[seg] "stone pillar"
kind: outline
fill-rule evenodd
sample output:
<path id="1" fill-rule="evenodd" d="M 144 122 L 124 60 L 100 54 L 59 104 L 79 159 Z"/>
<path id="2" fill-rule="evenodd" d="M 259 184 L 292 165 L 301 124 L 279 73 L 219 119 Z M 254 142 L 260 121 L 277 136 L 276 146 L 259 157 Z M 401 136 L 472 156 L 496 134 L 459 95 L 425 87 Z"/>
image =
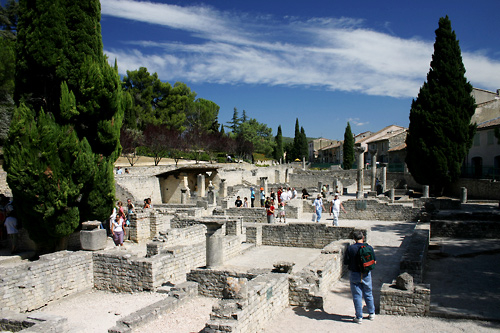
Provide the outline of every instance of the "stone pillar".
<path id="1" fill-rule="evenodd" d="M 181 189 L 181 204 L 187 204 L 187 191 L 189 190 L 185 189 Z"/>
<path id="2" fill-rule="evenodd" d="M 303 157 L 302 164 L 302 170 L 305 170 L 306 165 L 305 158 L 306 157 Z"/>
<path id="3" fill-rule="evenodd" d="M 323 184 L 320 180 L 318 183 L 318 193 L 322 194 L 321 193 Z"/>
<path id="4" fill-rule="evenodd" d="M 182 184 L 181 188 L 184 187 L 182 188 L 186 189 L 186 193 L 187 197 L 190 197 L 191 195 L 189 187 L 188 177 L 186 173 L 182 173 L 181 175 L 182 179 Z"/>
<path id="5" fill-rule="evenodd" d="M 207 226 L 206 241 L 206 267 L 211 268 L 223 265 L 223 238 L 221 226 L 222 226 L 223 222 L 220 223 L 216 222 L 201 222 Z"/>
<path id="6" fill-rule="evenodd" d="M 383 165 L 382 163 L 381 175 L 381 179 L 382 193 L 386 193 L 384 192 L 388 189 L 386 187 L 387 177 L 387 165 L 385 162 Z"/>
<path id="7" fill-rule="evenodd" d="M 216 205 L 216 201 L 215 190 L 214 192 L 215 187 L 210 183 L 209 187 L 208 188 L 208 192 L 207 197 L 209 206 L 210 205 Z"/>
<path id="8" fill-rule="evenodd" d="M 333 189 L 332 189 L 334 193 L 336 192 L 340 194 L 342 194 L 343 193 L 342 186 L 341 182 L 336 178 L 334 178 L 333 183 Z"/>
<path id="9" fill-rule="evenodd" d="M 219 195 L 222 199 L 223 198 L 227 197 L 227 184 L 226 179 L 221 179 L 221 181 L 219 191 Z"/>
<path id="10" fill-rule="evenodd" d="M 466 203 L 467 201 L 467 188 L 465 187 L 461 187 L 461 195 L 460 200 L 462 204 Z"/>
<path id="11" fill-rule="evenodd" d="M 205 175 L 203 174 L 198 174 L 197 177 L 197 196 L 200 198 L 205 197 Z"/>
<path id="12" fill-rule="evenodd" d="M 395 190 L 393 187 L 389 192 L 389 196 L 391 203 L 394 203 L 395 199 Z"/>
<path id="13" fill-rule="evenodd" d="M 363 170 L 364 160 L 363 156 L 364 152 L 364 148 L 360 146 L 356 146 L 355 150 L 357 154 L 357 187 L 356 198 L 359 199 L 363 199 L 364 197 L 364 188 L 363 190 L 364 183 L 364 179 Z"/>
<path id="14" fill-rule="evenodd" d="M 422 197 L 424 198 L 428 198 L 429 196 L 429 185 L 424 185 L 423 188 L 423 193 Z"/>
<path id="15" fill-rule="evenodd" d="M 260 177 L 260 186 L 265 189 L 264 190 L 265 195 L 267 198 L 268 192 L 267 184 L 268 182 L 268 177 Z M 259 191 L 258 193 L 260 193 L 260 188 Z M 257 195 L 256 193 L 256 197 L 257 199 Z M 260 200 L 260 195 L 259 198 Z"/>
<path id="16" fill-rule="evenodd" d="M 273 183 L 278 184 L 280 183 L 280 172 L 279 170 L 275 170 L 275 182 Z"/>
<path id="17" fill-rule="evenodd" d="M 376 165 L 377 157 L 377 153 L 375 150 L 372 154 L 372 160 L 371 179 L 371 191 L 376 191 L 376 185 L 377 163 Z"/>

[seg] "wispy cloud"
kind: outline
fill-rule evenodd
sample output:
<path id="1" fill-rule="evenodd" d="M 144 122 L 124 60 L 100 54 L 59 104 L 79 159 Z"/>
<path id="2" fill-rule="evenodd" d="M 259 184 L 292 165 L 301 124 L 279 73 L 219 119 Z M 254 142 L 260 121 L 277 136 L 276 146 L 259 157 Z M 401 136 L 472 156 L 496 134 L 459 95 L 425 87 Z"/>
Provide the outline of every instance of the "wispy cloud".
<path id="1" fill-rule="evenodd" d="M 349 119 L 345 119 L 350 123 L 351 123 L 355 126 L 365 126 L 369 124 L 369 122 L 362 122 L 361 123 L 360 118 L 347 118 Z"/>
<path id="2" fill-rule="evenodd" d="M 104 50 L 112 59 L 117 58 L 121 71 L 133 70 L 143 66 L 151 72 L 157 72 L 162 79 L 203 83 L 258 84 L 293 86 L 313 86 L 335 91 L 361 92 L 370 95 L 401 97 L 415 97 L 428 72 L 434 43 L 417 39 L 403 39 L 391 34 L 374 31 L 364 27 L 362 20 L 346 18 L 317 18 L 305 20 L 295 17 L 278 18 L 270 16 L 252 16 L 244 13 L 222 12 L 207 6 L 192 6 L 188 7 L 131 0 L 101 0 L 102 14 L 146 23 L 184 31 L 197 38 L 198 43 L 142 41 L 130 41 L 120 49 L 115 48 Z M 498 83 L 498 76 L 493 73 L 500 73 L 500 63 L 480 53 L 473 54 L 463 53 L 468 79 L 474 84 L 493 89 Z"/>

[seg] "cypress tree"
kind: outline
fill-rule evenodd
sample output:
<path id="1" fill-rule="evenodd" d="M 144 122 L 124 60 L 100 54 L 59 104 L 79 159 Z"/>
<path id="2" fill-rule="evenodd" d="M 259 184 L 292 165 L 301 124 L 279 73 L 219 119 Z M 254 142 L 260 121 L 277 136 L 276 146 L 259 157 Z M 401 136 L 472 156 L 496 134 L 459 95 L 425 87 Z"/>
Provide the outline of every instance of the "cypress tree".
<path id="1" fill-rule="evenodd" d="M 344 135 L 343 152 L 343 161 L 344 167 L 343 165 L 344 170 L 348 170 L 352 168 L 355 160 L 354 145 L 354 138 L 351 129 L 350 124 L 348 121 L 345 131 Z"/>
<path id="2" fill-rule="evenodd" d="M 276 143 L 273 156 L 275 160 L 280 161 L 283 157 L 284 150 L 283 149 L 283 145 L 282 132 L 281 125 L 278 126 L 277 134 L 275 137 L 275 143 Z"/>
<path id="3" fill-rule="evenodd" d="M 120 152 L 119 135 L 122 122 L 124 104 L 119 76 L 116 69 L 109 65 L 102 51 L 100 28 L 100 1 L 42 0 L 34 1 L 20 0 L 19 7 L 18 39 L 16 45 L 15 101 L 18 106 L 14 114 L 5 151 L 5 168 L 8 174 L 7 180 L 13 193 L 15 206 L 31 237 L 42 251 L 51 251 L 63 244 L 62 240 L 77 228 L 80 222 L 87 220 L 104 220 L 110 215 L 114 200 L 113 164 Z"/>
<path id="4" fill-rule="evenodd" d="M 470 124 L 473 115 L 475 111 L 475 101 L 471 95 L 472 87 L 465 77 L 465 68 L 463 64 L 459 44 L 448 17 L 440 18 L 436 36 L 430 70 L 427 76 L 427 80 L 420 89 L 417 99 L 412 102 L 410 113 L 410 123 L 406 141 L 407 147 L 407 153 L 406 162 L 409 170 L 416 181 L 421 184 L 430 185 L 437 194 L 441 194 L 443 188 L 459 178 L 463 161 L 472 143 L 472 139 L 475 131 L 475 126 Z"/>
<path id="5" fill-rule="evenodd" d="M 299 145 L 299 154 L 298 158 L 302 160 L 303 157 L 308 157 L 308 146 L 307 139 L 304 128 L 302 127 L 301 126 Z"/>
<path id="6" fill-rule="evenodd" d="M 300 143 L 301 137 L 299 123 L 298 118 L 296 118 L 296 121 L 294 134 L 293 147 L 291 152 L 290 150 L 290 158 L 292 161 L 298 158 L 299 158 L 300 152 Z"/>

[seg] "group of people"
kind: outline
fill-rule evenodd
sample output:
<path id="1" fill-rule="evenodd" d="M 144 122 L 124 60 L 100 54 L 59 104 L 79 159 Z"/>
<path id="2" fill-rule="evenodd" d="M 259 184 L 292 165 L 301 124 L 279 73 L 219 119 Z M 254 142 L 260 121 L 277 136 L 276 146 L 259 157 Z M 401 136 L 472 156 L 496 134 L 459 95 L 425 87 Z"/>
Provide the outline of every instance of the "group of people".
<path id="1" fill-rule="evenodd" d="M 127 169 L 126 167 L 124 172 L 123 170 L 119 165 L 116 170 L 116 174 L 123 174 L 125 172 L 127 175 L 129 172 L 128 167 Z"/>
<path id="2" fill-rule="evenodd" d="M 5 237 L 4 232 L 5 231 L 9 239 L 11 248 L 11 253 L 15 255 L 18 251 L 18 236 L 19 230 L 18 220 L 14 208 L 13 202 L 7 197 L 3 194 L 0 194 L 0 238 L 2 241 Z"/>
<path id="3" fill-rule="evenodd" d="M 339 226 L 338 222 L 340 211 L 341 209 L 345 213 L 347 213 L 341 202 L 339 198 L 339 194 L 335 192 L 334 197 L 330 203 L 330 215 L 333 215 L 333 226 Z M 313 221 L 320 222 L 323 210 L 326 210 L 323 203 L 322 195 L 318 194 L 313 204 L 315 208 L 315 213 L 313 217 Z"/>
<path id="4" fill-rule="evenodd" d="M 115 206 L 110 217 L 110 225 L 109 225 L 113 240 L 116 246 L 122 246 L 126 235 L 126 229 L 130 224 L 129 216 L 135 212 L 135 207 L 130 198 L 129 200 L 128 198 L 126 207 L 124 207 L 122 202 L 118 200 L 116 208 Z"/>

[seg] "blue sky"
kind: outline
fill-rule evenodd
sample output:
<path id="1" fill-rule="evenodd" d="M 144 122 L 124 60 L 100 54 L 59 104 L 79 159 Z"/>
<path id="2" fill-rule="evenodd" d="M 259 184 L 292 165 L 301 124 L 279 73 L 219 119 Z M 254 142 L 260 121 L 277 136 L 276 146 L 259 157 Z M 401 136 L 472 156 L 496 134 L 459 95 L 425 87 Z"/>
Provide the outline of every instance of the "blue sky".
<path id="1" fill-rule="evenodd" d="M 281 123 L 284 136 L 293 136 L 296 117 L 308 136 L 342 139 L 348 121 L 355 134 L 367 131 L 377 131 L 390 124 L 408 127 L 411 100 L 415 98 L 428 73 L 439 18 L 448 15 L 459 40 L 467 77 L 474 87 L 494 91 L 500 87 L 500 0 L 479 0 L 474 2 L 462 0 L 378 1 L 313 0 L 305 1 L 260 0 L 244 1 L 233 0 L 193 1 L 189 0 L 167 1 L 102 0 L 102 34 L 105 52 L 113 63 L 117 58 L 120 74 L 146 66 L 150 73 L 157 72 L 161 80 L 173 84 L 177 81 L 185 82 L 201 98 L 212 100 L 220 106 L 219 123 L 230 121 L 234 107 L 272 128 L 274 134 Z"/>

